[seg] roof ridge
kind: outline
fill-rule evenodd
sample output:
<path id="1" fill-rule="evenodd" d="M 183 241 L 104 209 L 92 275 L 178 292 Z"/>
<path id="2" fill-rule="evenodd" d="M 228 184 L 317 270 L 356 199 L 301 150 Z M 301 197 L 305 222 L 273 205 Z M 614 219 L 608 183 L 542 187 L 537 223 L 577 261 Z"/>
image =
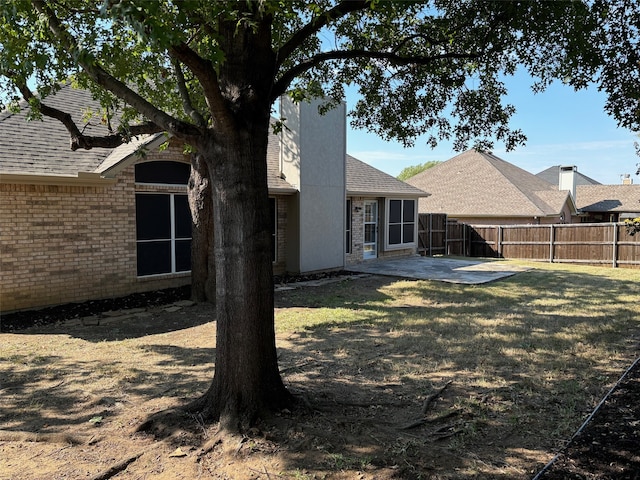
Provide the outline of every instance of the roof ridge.
<path id="1" fill-rule="evenodd" d="M 540 203 L 547 207 L 551 207 L 547 203 L 531 191 L 526 191 L 521 187 L 520 182 L 514 182 L 514 179 L 507 175 L 504 169 L 498 168 L 493 162 L 499 162 L 507 168 L 514 168 L 527 174 L 532 175 L 529 172 L 506 161 L 489 152 L 476 152 L 486 159 L 493 169 L 508 182 L 508 184 L 520 193 L 536 209 L 542 214 L 546 214 L 543 208 L 541 208 Z M 531 198 L 532 194 L 535 198 Z"/>

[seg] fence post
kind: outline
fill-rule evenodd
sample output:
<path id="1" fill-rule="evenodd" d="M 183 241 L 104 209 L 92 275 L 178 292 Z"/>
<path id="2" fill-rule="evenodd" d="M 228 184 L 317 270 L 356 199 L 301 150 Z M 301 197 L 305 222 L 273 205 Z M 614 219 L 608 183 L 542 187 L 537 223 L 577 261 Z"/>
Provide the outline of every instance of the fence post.
<path id="1" fill-rule="evenodd" d="M 612 248 L 613 252 L 613 262 L 612 266 L 613 268 L 617 268 L 617 262 L 618 240 L 618 227 L 617 223 L 612 223 L 613 231 L 613 243 Z"/>
<path id="2" fill-rule="evenodd" d="M 432 222 L 433 214 L 430 213 L 428 219 L 429 217 L 429 256 L 432 256 L 432 252 L 433 238 L 432 239 L 433 233 L 433 229 Z"/>
<path id="3" fill-rule="evenodd" d="M 502 258 L 502 253 L 503 233 L 503 228 L 500 224 L 498 227 L 497 236 L 497 253 L 498 258 Z"/>
<path id="4" fill-rule="evenodd" d="M 555 232 L 555 225 L 551 223 L 550 228 L 550 260 L 549 258 L 550 263 L 553 263 L 554 259 L 554 252 Z"/>

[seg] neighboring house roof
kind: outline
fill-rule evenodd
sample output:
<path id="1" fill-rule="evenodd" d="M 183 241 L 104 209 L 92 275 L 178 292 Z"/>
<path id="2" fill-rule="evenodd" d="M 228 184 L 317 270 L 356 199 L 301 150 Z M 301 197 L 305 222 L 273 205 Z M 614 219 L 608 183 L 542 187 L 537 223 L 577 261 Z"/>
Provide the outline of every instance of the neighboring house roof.
<path id="1" fill-rule="evenodd" d="M 434 213 L 446 213 L 451 216 L 469 217 L 539 217 L 559 215 L 567 202 L 573 203 L 569 192 L 561 191 L 546 181 L 489 153 L 469 150 L 407 179 L 407 183 L 430 193 L 430 197 L 421 201 L 421 211 L 428 211 Z"/>
<path id="2" fill-rule="evenodd" d="M 422 190 L 397 179 L 347 154 L 346 159 L 346 185 L 347 195 L 358 196 L 387 196 L 391 195 L 413 197 L 426 197 L 430 195 Z"/>
<path id="3" fill-rule="evenodd" d="M 559 184 L 560 165 L 556 165 L 536 174 L 536 176 L 556 186 L 560 185 Z M 577 186 L 584 185 L 601 185 L 601 183 L 581 173 L 576 171 L 575 173 L 576 183 Z"/>
<path id="4" fill-rule="evenodd" d="M 577 205 L 580 210 L 586 212 L 640 212 L 640 185 L 591 185 L 587 186 L 578 186 L 576 191 Z"/>

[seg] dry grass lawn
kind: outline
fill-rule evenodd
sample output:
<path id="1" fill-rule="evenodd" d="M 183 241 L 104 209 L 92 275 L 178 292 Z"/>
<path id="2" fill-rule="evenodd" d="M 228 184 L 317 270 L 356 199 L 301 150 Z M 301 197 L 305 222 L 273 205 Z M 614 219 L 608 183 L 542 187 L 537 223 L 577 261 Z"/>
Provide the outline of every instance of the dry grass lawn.
<path id="1" fill-rule="evenodd" d="M 427 478 L 440 479 L 527 479 L 547 462 L 577 428 L 637 354 L 640 335 L 640 270 L 536 264 L 533 270 L 492 284 L 470 286 L 377 277 L 352 278 L 318 287 L 306 287 L 276 293 L 276 322 L 281 371 L 286 384 L 307 407 L 281 413 L 242 437 L 228 438 L 205 454 L 200 447 L 215 435 L 215 425 L 205 425 L 195 416 L 184 416 L 183 426 L 151 435 L 134 432 L 154 412 L 178 406 L 206 390 L 214 369 L 215 328 L 211 306 L 201 305 L 167 311 L 166 307 L 104 319 L 96 326 L 75 319 L 61 324 L 0 335 L 0 480 L 98 478 L 121 461 L 136 458 L 112 478 L 133 479 L 227 478 L 242 479 L 353 479 Z"/>

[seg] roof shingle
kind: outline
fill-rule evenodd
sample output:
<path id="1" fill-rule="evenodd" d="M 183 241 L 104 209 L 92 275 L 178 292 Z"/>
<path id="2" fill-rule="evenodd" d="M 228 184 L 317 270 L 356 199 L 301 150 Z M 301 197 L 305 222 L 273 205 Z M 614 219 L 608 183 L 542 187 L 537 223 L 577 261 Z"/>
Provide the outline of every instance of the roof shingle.
<path id="1" fill-rule="evenodd" d="M 431 193 L 430 197 L 421 201 L 421 211 L 442 212 L 454 216 L 535 217 L 559 215 L 568 197 L 568 192 L 559 192 L 556 187 L 532 174 L 489 153 L 468 150 L 407 180 L 408 183 Z"/>

